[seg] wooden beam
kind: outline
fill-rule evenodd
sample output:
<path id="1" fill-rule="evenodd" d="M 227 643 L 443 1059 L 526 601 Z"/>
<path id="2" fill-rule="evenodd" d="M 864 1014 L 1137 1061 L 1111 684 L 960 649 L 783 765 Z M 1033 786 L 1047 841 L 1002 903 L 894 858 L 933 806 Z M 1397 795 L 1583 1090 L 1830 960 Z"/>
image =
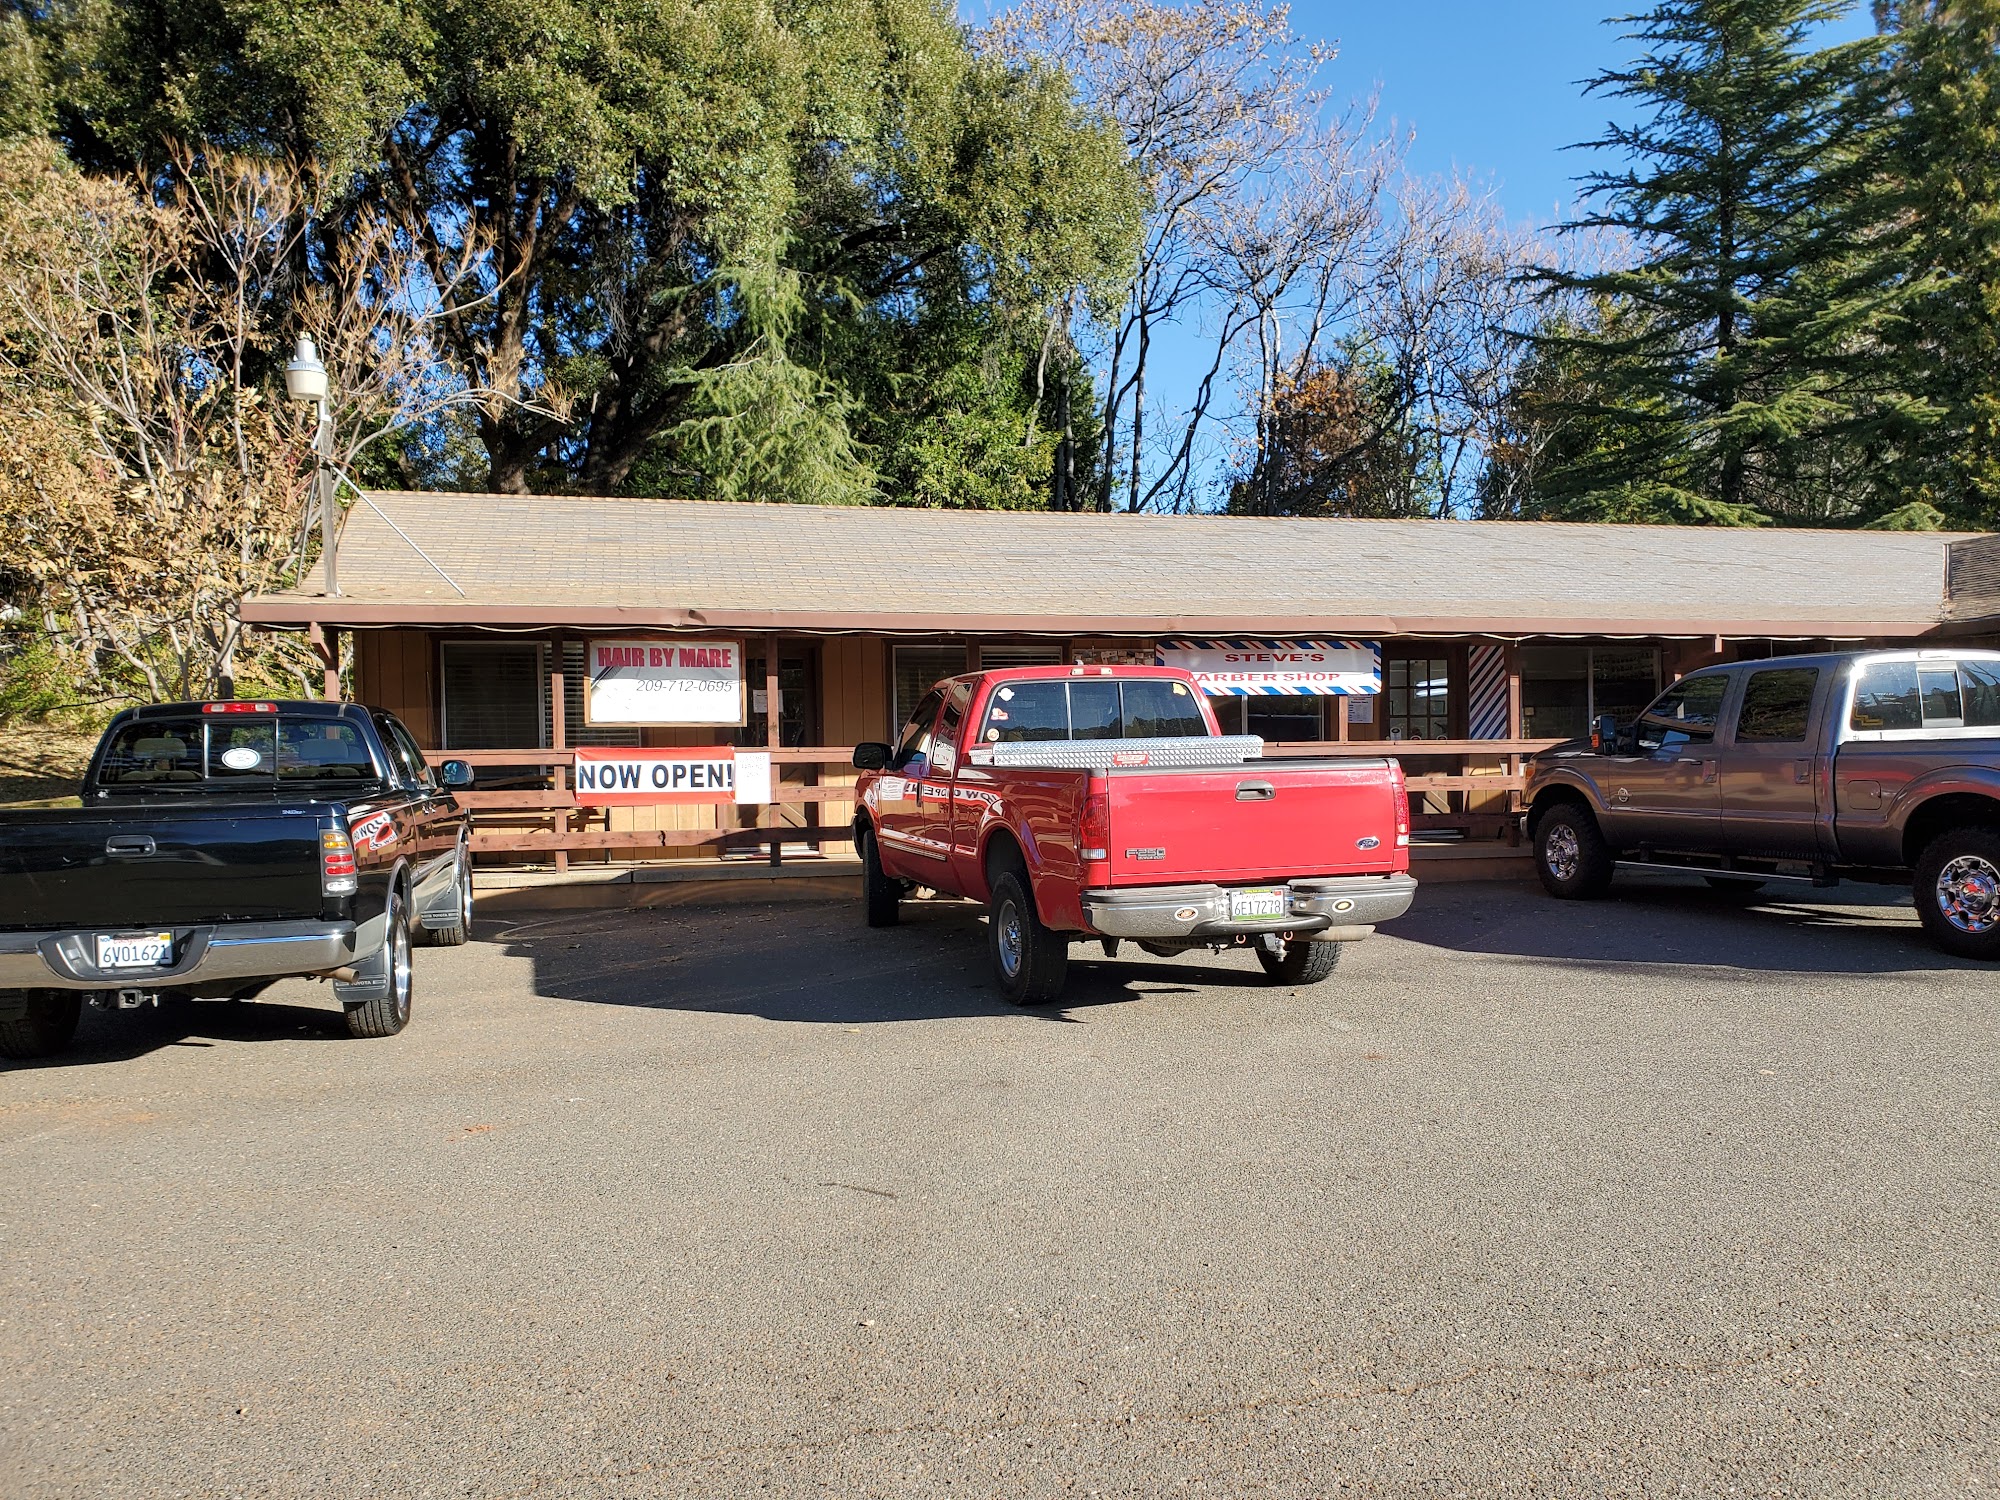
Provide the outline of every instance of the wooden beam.
<path id="1" fill-rule="evenodd" d="M 567 748 L 568 733 L 563 638 L 559 635 L 550 645 L 549 691 L 550 695 L 550 748 L 559 752 Z M 553 766 L 553 787 L 558 793 L 567 790 L 567 762 Z M 554 858 L 558 873 L 568 870 L 568 853 L 559 849 Z M 562 820 L 567 832 L 568 820 L 566 813 Z"/>
<path id="2" fill-rule="evenodd" d="M 315 622 L 308 626 L 307 635 L 308 642 L 322 663 L 322 698 L 329 701 L 337 701 L 340 697 L 340 662 L 341 632 L 337 629 L 327 628 Z"/>

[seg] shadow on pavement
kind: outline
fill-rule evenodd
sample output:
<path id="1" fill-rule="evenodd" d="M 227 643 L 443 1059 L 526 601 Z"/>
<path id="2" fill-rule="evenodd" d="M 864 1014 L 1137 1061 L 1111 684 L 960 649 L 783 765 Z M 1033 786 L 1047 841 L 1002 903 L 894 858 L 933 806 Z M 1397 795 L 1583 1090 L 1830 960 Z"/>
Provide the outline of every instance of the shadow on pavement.
<path id="1" fill-rule="evenodd" d="M 1890 888 L 1845 885 L 1827 890 L 1772 885 L 1753 897 L 1714 891 L 1704 884 L 1665 877 L 1619 875 L 1610 898 L 1595 902 L 1562 902 L 1527 884 L 1434 885 L 1421 890 L 1411 912 L 1381 930 L 1406 940 L 1468 954 L 1501 955 L 1617 967 L 1640 965 L 1706 965 L 1760 972 L 1872 974 L 1920 971 L 1987 972 L 1991 967 L 1948 955 L 1931 946 L 1917 923 L 1907 893 Z"/>
<path id="2" fill-rule="evenodd" d="M 1127 944 L 1120 959 L 1107 959 L 1096 945 L 1072 947 L 1067 983 L 1058 1003 L 1020 1008 L 1000 997 L 989 969 L 983 908 L 964 903 L 915 903 L 897 928 L 870 931 L 847 905 L 553 913 L 479 926 L 478 936 L 532 962 L 537 995 L 596 1004 L 748 1015 L 770 1020 L 848 1025 L 1016 1015 L 1057 1022 L 1080 1020 L 1080 1012 L 1150 996 L 1197 993 L 1201 988 L 1266 984 L 1261 972 L 1199 955 L 1176 961 L 1153 960 Z"/>
<path id="3" fill-rule="evenodd" d="M 104 1012 L 85 1005 L 73 1045 L 57 1057 L 35 1060 L 9 1060 L 0 1067 L 22 1069 L 79 1066 L 130 1060 L 170 1047 L 200 1048 L 272 1041 L 327 1040 L 350 1041 L 341 1009 L 330 1002 L 323 1008 L 257 1001 L 238 1003 L 217 1000 L 179 1003 L 124 1012 Z"/>

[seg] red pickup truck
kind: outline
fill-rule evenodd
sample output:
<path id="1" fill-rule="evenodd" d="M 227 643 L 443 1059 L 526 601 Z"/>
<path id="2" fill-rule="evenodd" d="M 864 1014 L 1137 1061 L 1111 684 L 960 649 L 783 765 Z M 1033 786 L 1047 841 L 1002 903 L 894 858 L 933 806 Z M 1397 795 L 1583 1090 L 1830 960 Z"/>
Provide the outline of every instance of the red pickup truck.
<path id="1" fill-rule="evenodd" d="M 1400 766 L 1388 759 L 1335 757 L 1263 759 L 1261 740 L 1222 735 L 1198 685 L 1187 673 L 1165 668 L 1076 666 L 979 671 L 940 682 L 916 707 L 897 745 L 863 743 L 853 755 L 861 776 L 854 836 L 864 864 L 864 904 L 869 926 L 893 925 L 903 897 L 919 886 L 988 904 L 990 953 L 1003 993 L 1023 1006 L 1051 1002 L 1063 988 L 1070 942 L 1098 938 L 1111 955 L 1127 937 L 1151 954 L 1251 945 L 1268 974 L 1285 985 L 1317 982 L 1333 972 L 1341 947 L 1409 909 L 1417 885 L 1409 873 L 1408 804 Z"/>

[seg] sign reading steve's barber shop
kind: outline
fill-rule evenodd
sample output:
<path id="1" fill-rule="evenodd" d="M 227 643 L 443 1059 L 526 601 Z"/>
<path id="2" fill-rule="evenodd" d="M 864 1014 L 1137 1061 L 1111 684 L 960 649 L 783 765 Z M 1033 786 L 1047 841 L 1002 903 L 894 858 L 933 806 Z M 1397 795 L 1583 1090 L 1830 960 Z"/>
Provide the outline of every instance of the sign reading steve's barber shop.
<path id="1" fill-rule="evenodd" d="M 591 640 L 586 648 L 585 721 L 593 725 L 741 725 L 744 721 L 743 667 L 741 645 L 735 641 L 665 641 L 655 640 Z"/>
<path id="2" fill-rule="evenodd" d="M 579 805 L 596 806 L 734 802 L 742 805 L 771 802 L 771 761 L 768 752 L 738 750 L 725 746 L 669 749 L 576 748 L 573 792 Z"/>

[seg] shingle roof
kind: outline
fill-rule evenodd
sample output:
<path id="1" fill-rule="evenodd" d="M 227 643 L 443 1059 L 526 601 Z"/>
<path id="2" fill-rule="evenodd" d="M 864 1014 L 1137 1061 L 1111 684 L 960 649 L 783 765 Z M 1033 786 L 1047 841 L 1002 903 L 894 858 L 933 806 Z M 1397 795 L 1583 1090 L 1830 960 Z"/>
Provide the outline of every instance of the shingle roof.
<path id="1" fill-rule="evenodd" d="M 464 592 L 464 598 L 366 505 L 348 514 L 338 556 L 342 597 L 322 597 L 316 571 L 304 589 L 246 600 L 244 618 L 258 624 L 430 624 L 936 633 L 999 631 L 1048 634 L 1299 633 L 1701 634 L 1860 637 L 1922 635 L 1943 619 L 1947 534 L 1782 529 L 1750 530 L 1575 524 L 970 512 L 427 493 L 381 493 L 373 498 Z"/>

